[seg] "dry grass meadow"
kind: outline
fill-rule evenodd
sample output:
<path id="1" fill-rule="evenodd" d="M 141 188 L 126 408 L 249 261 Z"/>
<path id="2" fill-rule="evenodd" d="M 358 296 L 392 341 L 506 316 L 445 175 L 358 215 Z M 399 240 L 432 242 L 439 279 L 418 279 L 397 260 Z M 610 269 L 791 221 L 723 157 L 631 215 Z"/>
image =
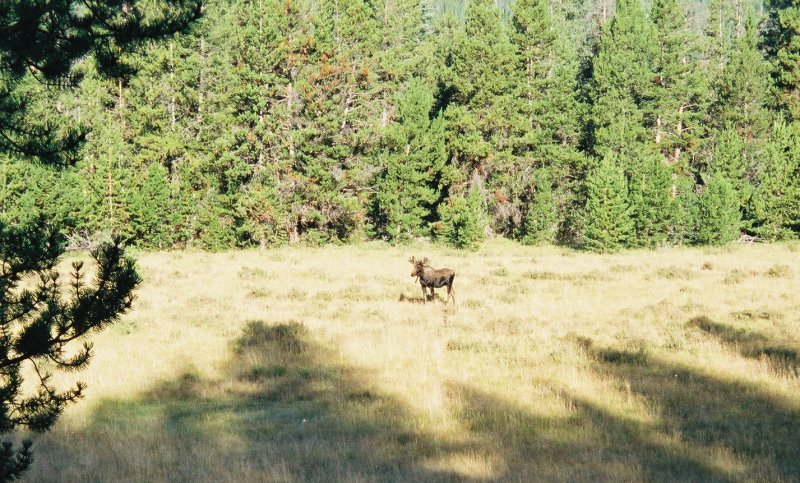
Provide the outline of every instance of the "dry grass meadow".
<path id="1" fill-rule="evenodd" d="M 64 375 L 65 381 L 83 380 L 89 384 L 86 398 L 69 409 L 51 432 L 34 436 L 35 463 L 25 481 L 247 482 L 284 481 L 800 481 L 800 245 L 761 245 L 596 255 L 555 248 L 529 248 L 497 240 L 474 254 L 427 246 L 393 247 L 378 243 L 318 249 L 299 248 L 221 253 L 141 253 L 137 255 L 144 280 L 133 313 L 95 338 L 95 357 L 87 372 Z M 423 302 L 411 274 L 410 255 L 430 257 L 432 266 L 455 269 L 456 306 Z"/>

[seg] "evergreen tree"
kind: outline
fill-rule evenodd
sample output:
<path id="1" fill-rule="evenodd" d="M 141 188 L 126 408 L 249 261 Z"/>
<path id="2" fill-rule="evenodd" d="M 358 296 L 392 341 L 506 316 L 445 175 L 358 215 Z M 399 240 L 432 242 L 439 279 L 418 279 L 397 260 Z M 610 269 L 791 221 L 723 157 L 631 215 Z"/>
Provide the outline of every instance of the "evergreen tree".
<path id="1" fill-rule="evenodd" d="M 653 27 L 646 17 L 639 0 L 619 0 L 617 4 L 616 12 L 612 20 L 605 24 L 596 53 L 592 61 L 591 111 L 592 147 L 595 154 L 601 158 L 614 154 L 619 164 L 630 173 L 646 158 L 651 140 L 650 132 L 645 123 L 645 103 L 653 77 L 652 64 L 656 57 Z"/>
<path id="2" fill-rule="evenodd" d="M 643 103 L 652 78 L 653 40 L 654 32 L 643 11 L 639 0 L 619 0 L 615 16 L 605 25 L 596 54 L 592 60 L 591 113 L 593 144 L 594 152 L 601 158 L 616 152 L 621 163 L 628 169 L 634 165 L 650 137 L 644 123 Z"/>
<path id="3" fill-rule="evenodd" d="M 599 252 L 610 252 L 629 246 L 634 233 L 634 228 L 624 172 L 617 164 L 617 160 L 614 154 L 607 154 L 586 179 L 587 201 L 583 211 L 585 225 L 582 244 L 586 249 Z"/>
<path id="4" fill-rule="evenodd" d="M 735 192 L 729 181 L 720 173 L 706 177 L 706 184 L 698 203 L 696 240 L 702 244 L 720 245 L 736 240 L 739 236 L 740 231 L 741 217 L 739 209 L 739 202 Z"/>
<path id="5" fill-rule="evenodd" d="M 486 209 L 483 205 L 483 197 L 479 192 L 477 187 L 473 186 L 466 197 L 460 193 L 451 195 L 446 202 L 439 205 L 439 215 L 441 220 L 438 225 L 438 234 L 447 244 L 460 249 L 476 250 L 484 240 L 487 223 L 486 216 Z"/>
<path id="6" fill-rule="evenodd" d="M 128 204 L 131 215 L 130 224 L 135 238 L 143 241 L 142 245 L 161 249 L 171 247 L 173 242 L 172 235 L 173 228 L 177 220 L 175 210 L 169 209 L 172 205 L 167 169 L 157 162 L 152 162 L 146 172 L 138 188 L 128 193 Z"/>
<path id="7" fill-rule="evenodd" d="M 50 370 L 78 370 L 86 366 L 91 356 L 91 346 L 84 338 L 89 332 L 102 329 L 115 321 L 131 307 L 134 290 L 140 282 L 133 260 L 127 257 L 118 243 L 102 246 L 93 253 L 96 270 L 93 283 L 86 283 L 82 263 L 74 262 L 68 293 L 63 293 L 55 267 L 63 250 L 63 238 L 58 229 L 40 218 L 24 224 L 0 218 L 0 325 L 2 332 L 0 339 L 0 432 L 6 433 L 22 426 L 41 432 L 48 430 L 66 406 L 81 397 L 85 385 L 78 383 L 73 389 L 61 390 L 52 382 Z M 10 153 L 50 162 L 76 159 L 83 132 L 66 116 L 55 124 L 35 119 L 29 107 L 37 105 L 25 95 L 25 85 L 32 78 L 57 87 L 75 84 L 78 79 L 75 61 L 93 53 L 101 72 L 119 75 L 129 72 L 120 61 L 123 55 L 148 39 L 158 38 L 183 28 L 199 14 L 199 1 L 161 3 L 161 9 L 149 2 L 93 2 L 91 8 L 84 8 L 72 0 L 50 2 L 19 1 L 0 5 L 0 23 L 3 27 L 0 45 L 0 158 Z M 16 478 L 31 465 L 30 442 L 15 450 L 11 443 L 4 442 L 1 459 L 3 479 Z M 23 362 L 36 368 L 33 375 L 21 372 Z M 75 350 L 71 342 L 84 339 L 84 348 Z M 39 278 L 38 285 L 29 286 L 22 281 Z"/>
<path id="8" fill-rule="evenodd" d="M 705 57 L 708 61 L 708 77 L 711 81 L 719 77 L 727 63 L 732 50 L 732 40 L 735 36 L 733 31 L 735 28 L 732 4 L 729 0 L 711 0 L 707 9 L 708 15 L 703 30 L 705 38 Z"/>
<path id="9" fill-rule="evenodd" d="M 731 124 L 717 136 L 716 144 L 707 171 L 711 174 L 720 174 L 730 183 L 735 193 L 740 209 L 744 209 L 752 194 L 752 185 L 748 177 L 749 167 L 746 158 L 745 141 Z"/>
<path id="10" fill-rule="evenodd" d="M 673 199 L 674 213 L 674 220 L 668 240 L 677 244 L 688 244 L 697 242 L 697 230 L 699 215 L 699 199 L 696 190 L 697 187 L 693 176 L 680 176 L 674 180 L 675 194 Z"/>
<path id="11" fill-rule="evenodd" d="M 541 170 L 537 175 L 537 180 L 533 197 L 528 204 L 523 226 L 523 232 L 521 238 L 522 242 L 528 245 L 536 245 L 544 243 L 553 243 L 556 237 L 559 219 L 559 215 L 553 194 L 551 175 L 545 170 Z"/>
<path id="12" fill-rule="evenodd" d="M 387 129 L 384 137 L 385 147 L 383 156 L 384 164 L 383 171 L 376 182 L 375 209 L 375 221 L 378 232 L 391 240 L 404 241 L 427 233 L 426 224 L 432 218 L 433 208 L 439 200 L 440 194 L 439 184 L 446 159 L 443 127 L 440 118 L 431 119 L 434 100 L 433 95 L 427 87 L 418 80 L 412 80 L 406 91 L 396 102 L 397 118 Z"/>
<path id="13" fill-rule="evenodd" d="M 641 164 L 641 168 L 632 175 L 629 188 L 629 195 L 631 207 L 631 215 L 634 223 L 635 239 L 634 244 L 651 247 L 661 246 L 665 243 L 670 233 L 676 214 L 672 196 L 673 190 L 672 172 L 659 157 L 655 155 Z"/>
<path id="14" fill-rule="evenodd" d="M 699 67 L 699 37 L 688 30 L 685 12 L 677 0 L 654 0 L 650 14 L 655 30 L 656 57 L 653 64 L 653 81 L 648 93 L 647 107 L 653 132 L 654 143 L 668 164 L 673 165 L 680 164 L 685 150 L 697 148 L 705 126 L 700 122 L 711 94 Z"/>
<path id="15" fill-rule="evenodd" d="M 513 225 L 509 219 L 516 210 L 508 202 L 513 200 L 506 191 L 510 184 L 523 177 L 517 170 L 516 159 L 512 151 L 511 132 L 519 122 L 515 117 L 514 79 L 515 63 L 515 48 L 510 42 L 499 12 L 490 0 L 476 0 L 468 4 L 463 34 L 457 35 L 450 56 L 447 88 L 451 91 L 451 100 L 444 113 L 451 159 L 462 174 L 462 183 L 471 178 L 484 182 L 496 193 L 487 206 L 493 213 L 493 226 L 498 232 L 507 233 Z"/>
<path id="16" fill-rule="evenodd" d="M 585 157 L 577 150 L 582 134 L 581 119 L 584 107 L 578 102 L 577 85 L 579 62 L 576 48 L 568 43 L 570 39 L 557 27 L 566 25 L 566 21 L 550 14 L 552 6 L 548 0 L 522 0 L 513 5 L 511 39 L 517 51 L 517 104 L 519 113 L 512 140 L 516 166 L 511 176 L 503 180 L 510 199 L 521 204 L 526 196 L 527 186 L 533 184 L 536 170 L 545 169 L 550 180 L 547 184 L 557 181 L 556 186 L 546 186 L 547 194 L 538 189 L 534 197 L 547 196 L 556 219 L 570 215 L 575 190 L 574 181 L 585 168 Z M 524 234 L 538 232 L 525 218 L 515 224 L 513 233 Z M 552 240 L 551 226 L 548 215 L 545 238 Z M 538 210 L 520 206 L 519 212 L 526 212 L 528 217 Z"/>
<path id="17" fill-rule="evenodd" d="M 729 123 L 734 126 L 747 143 L 756 143 L 764 138 L 769 128 L 772 117 L 768 109 L 770 102 L 772 85 L 770 77 L 770 69 L 758 47 L 759 40 L 755 13 L 751 10 L 746 18 L 744 32 L 735 42 L 728 61 L 719 78 L 717 99 L 712 110 L 713 117 L 718 128 L 723 128 Z"/>
<path id="18" fill-rule="evenodd" d="M 777 239 L 796 238 L 800 232 L 800 126 L 796 123 L 777 122 L 765 146 L 763 159 L 756 177 L 756 184 L 750 209 L 754 220 L 752 229 L 756 234 L 767 239 Z"/>
<path id="19" fill-rule="evenodd" d="M 775 81 L 779 91 L 779 98 L 790 120 L 800 121 L 800 41 L 800 4 L 795 0 L 771 0 L 767 2 L 770 9 L 771 24 L 772 28 L 766 39 L 768 50 L 772 57 L 775 68 Z"/>

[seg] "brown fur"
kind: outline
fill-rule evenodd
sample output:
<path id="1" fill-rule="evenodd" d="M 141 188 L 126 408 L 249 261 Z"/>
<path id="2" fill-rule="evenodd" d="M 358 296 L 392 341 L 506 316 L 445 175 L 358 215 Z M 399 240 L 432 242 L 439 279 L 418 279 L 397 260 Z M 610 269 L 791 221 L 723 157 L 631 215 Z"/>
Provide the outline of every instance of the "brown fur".
<path id="1" fill-rule="evenodd" d="M 426 288 L 430 288 L 430 296 L 434 297 L 434 288 L 439 288 L 447 285 L 448 295 L 445 304 L 452 298 L 453 304 L 455 304 L 455 299 L 453 287 L 453 282 L 455 274 L 453 270 L 447 268 L 435 269 L 427 265 L 429 259 L 417 260 L 412 256 L 409 260 L 414 267 L 410 276 L 417 277 L 420 283 L 423 293 L 423 303 L 427 300 Z"/>

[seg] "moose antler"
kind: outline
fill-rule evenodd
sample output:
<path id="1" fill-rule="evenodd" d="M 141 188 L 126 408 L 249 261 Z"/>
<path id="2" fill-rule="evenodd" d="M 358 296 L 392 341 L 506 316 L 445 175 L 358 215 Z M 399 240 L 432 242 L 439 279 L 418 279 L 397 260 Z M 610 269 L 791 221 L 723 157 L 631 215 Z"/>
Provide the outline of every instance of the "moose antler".
<path id="1" fill-rule="evenodd" d="M 421 264 L 423 265 L 427 265 L 428 263 L 428 258 L 426 257 L 422 260 Z"/>
<path id="2" fill-rule="evenodd" d="M 408 261 L 413 264 L 416 264 L 417 262 L 414 256 L 411 256 Z"/>

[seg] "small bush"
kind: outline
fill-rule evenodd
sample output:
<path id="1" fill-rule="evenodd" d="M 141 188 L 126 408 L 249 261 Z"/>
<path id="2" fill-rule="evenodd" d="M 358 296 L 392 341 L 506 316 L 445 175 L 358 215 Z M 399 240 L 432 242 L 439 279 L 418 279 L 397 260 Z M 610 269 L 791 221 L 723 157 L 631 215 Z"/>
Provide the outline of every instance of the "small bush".
<path id="1" fill-rule="evenodd" d="M 238 355 L 249 349 L 254 349 L 271 345 L 276 345 L 282 350 L 294 353 L 300 353 L 306 351 L 308 346 L 304 340 L 308 335 L 308 329 L 302 324 L 294 321 L 286 323 L 282 323 L 274 325 L 268 325 L 261 321 L 249 321 L 246 326 L 241 337 L 234 342 L 234 350 Z"/>
<path id="2" fill-rule="evenodd" d="M 767 276 L 771 278 L 783 278 L 788 277 L 791 273 L 790 269 L 787 265 L 777 264 L 769 269 L 766 273 Z"/>

